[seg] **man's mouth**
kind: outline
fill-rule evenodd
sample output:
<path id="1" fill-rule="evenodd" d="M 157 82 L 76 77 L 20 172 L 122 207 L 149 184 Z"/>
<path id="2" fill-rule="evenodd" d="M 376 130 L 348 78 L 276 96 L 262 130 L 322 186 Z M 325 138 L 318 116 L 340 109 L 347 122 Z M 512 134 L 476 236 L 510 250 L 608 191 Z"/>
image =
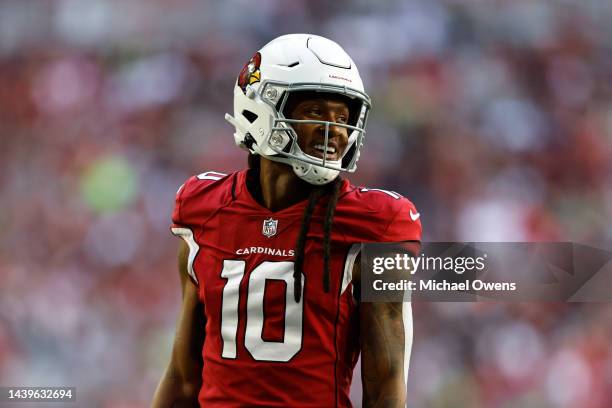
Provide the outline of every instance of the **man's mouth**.
<path id="1" fill-rule="evenodd" d="M 326 147 L 322 144 L 317 144 L 312 146 L 310 154 L 313 156 L 321 159 L 325 158 L 330 161 L 334 161 L 338 160 L 338 149 L 334 146 L 329 145 Z"/>

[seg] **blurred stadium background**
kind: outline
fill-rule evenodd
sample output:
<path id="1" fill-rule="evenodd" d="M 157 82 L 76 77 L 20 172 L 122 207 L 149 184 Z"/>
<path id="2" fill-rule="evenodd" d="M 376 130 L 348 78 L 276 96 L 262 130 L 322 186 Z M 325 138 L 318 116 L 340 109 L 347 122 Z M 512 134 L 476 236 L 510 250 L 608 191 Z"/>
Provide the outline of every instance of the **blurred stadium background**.
<path id="1" fill-rule="evenodd" d="M 71 0 L 41 1 L 1 0 L 0 11 L 0 385 L 76 385 L 80 407 L 147 407 L 168 359 L 181 294 L 175 264 L 176 241 L 168 231 L 175 190 L 189 175 L 209 170 L 230 172 L 246 165 L 246 154 L 233 145 L 232 129 L 222 118 L 232 107 L 232 86 L 241 67 L 256 49 L 279 34 L 308 31 L 330 37 L 343 45 L 358 63 L 374 105 L 364 152 L 353 182 L 395 190 L 414 200 L 422 215 L 426 241 L 575 241 L 609 249 L 612 245 L 612 35 L 612 3 L 604 0 L 512 1 L 447 0 L 441 1 L 347 1 L 265 0 L 191 1 Z M 605 304 L 569 304 L 415 303 L 415 338 L 409 387 L 409 407 L 612 407 L 612 306 Z"/>

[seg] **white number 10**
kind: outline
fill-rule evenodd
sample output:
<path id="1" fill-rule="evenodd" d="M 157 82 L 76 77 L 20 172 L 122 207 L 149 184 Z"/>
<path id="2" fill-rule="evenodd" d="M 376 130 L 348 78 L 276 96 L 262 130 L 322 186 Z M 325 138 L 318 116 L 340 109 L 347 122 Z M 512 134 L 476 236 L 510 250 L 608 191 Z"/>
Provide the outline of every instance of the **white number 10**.
<path id="1" fill-rule="evenodd" d="M 303 299 L 299 304 L 294 301 L 294 286 L 293 281 L 294 263 L 286 261 L 282 262 L 275 262 L 265 261 L 253 269 L 249 277 L 247 297 L 247 304 L 246 329 L 244 344 L 254 359 L 260 361 L 270 361 L 287 362 L 300 351 L 302 344 Z M 222 358 L 236 359 L 236 341 L 239 318 L 238 314 L 240 283 L 245 273 L 246 263 L 240 260 L 224 260 L 221 277 L 228 279 L 222 293 L 221 334 L 223 345 Z M 266 341 L 262 338 L 264 323 L 264 299 L 266 280 L 281 280 L 286 282 L 284 328 L 284 338 L 282 342 L 272 341 Z M 302 285 L 302 300 L 303 296 L 304 285 Z"/>

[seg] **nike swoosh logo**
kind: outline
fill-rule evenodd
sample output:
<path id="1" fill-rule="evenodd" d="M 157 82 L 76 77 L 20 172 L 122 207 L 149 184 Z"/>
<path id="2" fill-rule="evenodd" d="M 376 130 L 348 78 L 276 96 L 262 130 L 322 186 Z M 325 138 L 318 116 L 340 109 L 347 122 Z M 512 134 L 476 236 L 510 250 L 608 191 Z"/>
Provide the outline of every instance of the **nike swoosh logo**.
<path id="1" fill-rule="evenodd" d="M 412 209 L 411 211 L 410 209 L 410 219 L 411 217 L 412 221 L 414 221 L 418 220 L 420 216 L 420 213 L 416 212 L 418 213 L 413 213 Z"/>

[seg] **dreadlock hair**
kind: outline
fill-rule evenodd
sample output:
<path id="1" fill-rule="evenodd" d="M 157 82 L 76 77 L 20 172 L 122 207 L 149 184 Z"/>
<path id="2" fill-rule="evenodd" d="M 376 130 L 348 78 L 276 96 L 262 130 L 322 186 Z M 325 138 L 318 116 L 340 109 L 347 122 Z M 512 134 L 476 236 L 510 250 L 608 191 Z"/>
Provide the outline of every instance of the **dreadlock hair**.
<path id="1" fill-rule="evenodd" d="M 294 272 L 294 294 L 295 300 L 298 304 L 301 300 L 302 282 L 302 277 L 306 239 L 310 226 L 310 222 L 315 208 L 318 202 L 324 195 L 329 194 L 330 196 L 327 206 L 323 229 L 324 231 L 324 238 L 323 242 L 324 252 L 323 256 L 324 264 L 323 286 L 326 293 L 329 292 L 330 281 L 329 270 L 331 255 L 331 233 L 334 216 L 339 193 L 343 178 L 337 177 L 334 181 L 323 187 L 313 189 L 310 194 L 308 199 L 308 203 L 304 211 L 300 232 L 297 239 L 295 252 L 296 254 Z"/>
<path id="2" fill-rule="evenodd" d="M 330 196 L 327 204 L 323 229 L 324 233 L 323 244 L 324 251 L 323 256 L 324 271 L 323 280 L 323 287 L 325 292 L 329 293 L 330 281 L 331 239 L 331 235 L 333 220 L 340 190 L 343 180 L 341 177 L 337 177 L 334 181 L 321 187 L 313 188 L 309 194 L 307 206 L 304 211 L 295 250 L 294 285 L 294 298 L 297 303 L 301 302 L 302 282 L 302 278 L 305 250 L 306 239 L 310 228 L 310 222 L 315 209 L 321 198 L 328 194 Z M 260 155 L 249 154 L 248 159 L 248 167 L 259 172 L 260 166 Z"/>
<path id="3" fill-rule="evenodd" d="M 249 169 L 255 169 L 259 170 L 260 168 L 260 157 L 261 156 L 250 153 L 249 152 L 248 159 L 248 165 Z"/>

